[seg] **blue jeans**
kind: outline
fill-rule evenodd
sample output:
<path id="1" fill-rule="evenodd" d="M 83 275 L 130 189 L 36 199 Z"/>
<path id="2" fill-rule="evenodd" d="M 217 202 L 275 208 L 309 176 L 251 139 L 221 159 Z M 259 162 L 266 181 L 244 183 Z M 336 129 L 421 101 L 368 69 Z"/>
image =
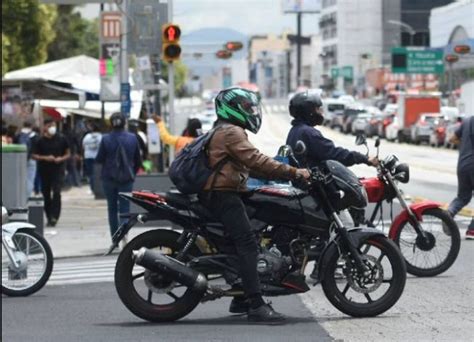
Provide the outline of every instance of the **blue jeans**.
<path id="1" fill-rule="evenodd" d="M 130 202 L 123 198 L 119 196 L 119 192 L 131 192 L 133 187 L 133 182 L 126 183 L 122 184 L 109 180 L 102 178 L 104 192 L 107 200 L 108 208 L 108 216 L 111 235 L 112 237 L 119 227 L 119 221 L 121 225 L 126 219 L 119 219 L 119 214 L 126 214 L 130 212 Z"/>
<path id="2" fill-rule="evenodd" d="M 87 158 L 85 159 L 84 160 L 84 170 L 85 174 L 87 177 L 88 178 L 91 191 L 94 191 L 94 183 L 95 171 L 94 173 L 95 159 L 93 158 Z"/>

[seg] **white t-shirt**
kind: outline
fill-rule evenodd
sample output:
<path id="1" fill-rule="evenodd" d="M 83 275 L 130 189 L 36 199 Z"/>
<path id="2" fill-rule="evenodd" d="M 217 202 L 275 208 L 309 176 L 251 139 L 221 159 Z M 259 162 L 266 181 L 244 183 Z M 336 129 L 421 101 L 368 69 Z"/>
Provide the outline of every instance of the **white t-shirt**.
<path id="1" fill-rule="evenodd" d="M 99 148 L 100 143 L 102 138 L 102 134 L 98 132 L 91 132 L 86 134 L 84 138 L 82 143 L 84 151 L 84 158 L 87 159 L 95 159 L 97 155 Z"/>

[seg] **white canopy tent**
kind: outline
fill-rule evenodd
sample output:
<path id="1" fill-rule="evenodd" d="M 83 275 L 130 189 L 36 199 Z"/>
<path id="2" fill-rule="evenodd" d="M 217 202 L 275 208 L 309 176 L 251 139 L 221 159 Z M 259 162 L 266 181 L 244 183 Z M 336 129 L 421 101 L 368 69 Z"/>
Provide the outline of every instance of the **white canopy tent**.
<path id="1" fill-rule="evenodd" d="M 2 85 L 13 85 L 17 84 L 20 86 L 27 84 L 33 90 L 35 99 L 38 99 L 41 106 L 56 108 L 62 114 L 76 114 L 96 118 L 101 118 L 101 101 L 95 100 L 87 100 L 87 98 L 93 98 L 97 99 L 100 92 L 99 60 L 83 55 L 78 56 L 51 62 L 10 72 L 5 75 L 2 81 Z M 132 103 L 130 117 L 136 119 L 138 118 L 140 113 L 144 95 L 142 90 L 131 90 L 131 97 Z M 40 94 L 41 90 L 39 86 L 32 88 L 31 83 L 39 84 L 43 87 L 47 87 L 49 91 L 53 90 L 75 95 L 73 101 L 69 95 L 66 100 L 62 100 L 60 96 L 51 97 Z M 105 102 L 105 114 L 107 118 L 114 112 L 120 111 L 121 106 L 120 102 Z M 133 87 L 133 81 L 131 78 L 130 81 Z"/>

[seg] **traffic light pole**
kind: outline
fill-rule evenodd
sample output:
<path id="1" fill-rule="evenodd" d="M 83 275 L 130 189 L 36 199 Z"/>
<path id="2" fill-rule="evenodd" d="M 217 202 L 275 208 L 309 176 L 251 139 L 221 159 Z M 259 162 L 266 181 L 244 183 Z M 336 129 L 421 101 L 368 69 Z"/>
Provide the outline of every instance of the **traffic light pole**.
<path id="1" fill-rule="evenodd" d="M 172 134 L 177 134 L 176 129 L 176 124 L 174 106 L 175 89 L 174 80 L 174 64 L 169 62 L 168 67 L 168 76 L 169 98 L 169 102 L 168 106 L 169 110 L 169 126 Z M 173 0 L 168 0 L 168 21 L 173 23 Z M 170 148 L 170 164 L 174 157 L 174 150 Z"/>
<path id="2" fill-rule="evenodd" d="M 126 15 L 128 8 L 128 4 L 129 0 L 123 0 L 121 9 L 122 13 L 122 22 L 121 45 L 121 105 L 121 112 L 128 118 L 130 115 L 130 107 L 131 105 L 130 98 L 129 67 L 128 58 L 127 35 L 128 33 L 128 19 Z"/>
<path id="3" fill-rule="evenodd" d="M 302 35 L 302 13 L 298 11 L 297 16 L 297 57 L 296 55 L 297 61 L 296 85 L 295 89 L 299 86 L 301 85 L 301 51 L 302 43 L 301 45 Z"/>

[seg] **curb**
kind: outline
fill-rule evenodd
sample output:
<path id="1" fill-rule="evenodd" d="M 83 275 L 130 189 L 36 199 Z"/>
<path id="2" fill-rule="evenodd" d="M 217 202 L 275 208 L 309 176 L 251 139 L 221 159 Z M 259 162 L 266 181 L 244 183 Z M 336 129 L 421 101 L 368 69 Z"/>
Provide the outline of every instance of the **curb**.
<path id="1" fill-rule="evenodd" d="M 474 217 L 474 208 L 472 208 L 464 207 L 457 215 L 469 217 Z M 429 200 L 428 199 L 421 197 L 416 196 L 411 198 L 413 203 L 417 203 L 425 201 Z M 447 209 L 449 204 L 447 203 L 441 203 L 441 208 L 445 210 Z"/>

